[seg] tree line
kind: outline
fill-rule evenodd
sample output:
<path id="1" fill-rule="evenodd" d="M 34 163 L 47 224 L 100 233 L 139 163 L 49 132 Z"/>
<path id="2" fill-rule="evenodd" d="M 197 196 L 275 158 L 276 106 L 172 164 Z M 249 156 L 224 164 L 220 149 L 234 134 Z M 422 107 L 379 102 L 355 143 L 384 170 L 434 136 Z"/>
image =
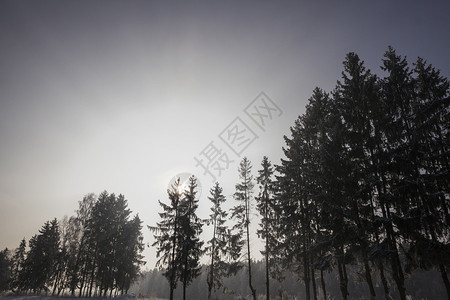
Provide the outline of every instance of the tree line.
<path id="1" fill-rule="evenodd" d="M 140 273 L 140 268 L 144 263 L 141 254 L 144 248 L 143 238 L 141 233 L 142 223 L 138 215 L 131 217 L 131 212 L 128 208 L 127 199 L 122 195 L 109 194 L 105 191 L 97 197 L 93 194 L 87 194 L 80 203 L 75 216 L 65 217 L 60 221 L 54 220 L 46 222 L 35 236 L 28 241 L 28 248 L 25 238 L 21 241 L 20 245 L 15 251 L 3 250 L 0 256 L 1 271 L 0 282 L 0 291 L 10 291 L 21 294 L 27 293 L 59 295 L 69 293 L 73 296 L 85 297 L 98 296 L 110 296 L 126 293 L 132 283 Z"/>
<path id="2" fill-rule="evenodd" d="M 257 178 L 253 178 L 251 161 L 244 157 L 239 166 L 240 179 L 233 197 L 236 203 L 229 213 L 222 210 L 221 206 L 225 200 L 219 182 L 211 189 L 209 199 L 212 204 L 210 219 L 202 220 L 197 217 L 196 178 L 191 176 L 189 188 L 181 192 L 178 181 L 168 191 L 170 203 L 159 202 L 162 208 L 160 223 L 149 227 L 154 234 L 159 266 L 168 280 L 171 300 L 179 281 L 183 286 L 183 299 L 186 299 L 186 287 L 201 273 L 200 256 L 207 255 L 209 263 L 205 271 L 210 300 L 218 289 L 228 289 L 223 284 L 224 278 L 234 275 L 242 268 L 246 270 L 249 295 L 256 300 L 258 293 L 270 298 L 270 278 L 283 279 L 285 269 L 294 272 L 303 283 L 306 299 L 327 299 L 329 295 L 324 274 L 331 271 L 337 274 L 341 298 L 350 298 L 349 270 L 357 270 L 367 285 L 368 298 L 374 299 L 378 297 L 407 299 L 407 279 L 414 270 L 438 270 L 450 300 L 450 286 L 448 272 L 450 265 L 449 223 L 449 135 L 450 113 L 449 82 L 439 71 L 419 57 L 411 67 L 405 59 L 389 46 L 382 59 L 382 76 L 377 76 L 365 67 L 356 53 L 347 54 L 343 63 L 342 77 L 330 94 L 319 88 L 314 89 L 305 111 L 291 128 L 291 137 L 285 136 L 284 157 L 278 166 L 273 164 L 264 156 Z M 253 282 L 250 235 L 250 211 L 255 200 L 260 217 L 258 236 L 264 240 L 265 291 L 256 291 Z M 213 224 L 213 233 L 205 248 L 199 237 L 204 224 Z M 380 282 L 382 289 L 377 296 L 375 282 Z M 255 183 L 260 189 L 255 197 Z"/>
<path id="3" fill-rule="evenodd" d="M 268 300 L 273 293 L 273 279 L 284 282 L 296 273 L 306 299 L 338 297 L 328 275 L 336 274 L 341 298 L 354 297 L 352 289 L 353 273 L 357 271 L 367 287 L 367 298 L 381 297 L 407 299 L 409 277 L 416 270 L 437 270 L 450 299 L 450 286 L 448 272 L 450 265 L 449 222 L 449 135 L 450 113 L 449 80 L 420 57 L 411 65 L 390 46 L 383 56 L 380 76 L 373 74 L 355 52 L 346 55 L 341 79 L 331 93 L 315 88 L 305 111 L 292 125 L 290 137 L 285 135 L 284 156 L 278 165 L 274 165 L 264 156 L 255 178 L 252 172 L 252 162 L 243 157 L 238 169 L 240 180 L 235 186 L 234 207 L 228 212 L 222 208 L 226 200 L 219 182 L 212 187 L 209 194 L 211 213 L 207 219 L 198 218 L 197 178 L 191 176 L 187 190 L 182 190 L 180 179 L 168 189 L 168 203 L 160 201 L 160 221 L 149 229 L 153 232 L 159 267 L 167 280 L 170 300 L 174 299 L 176 287 L 181 284 L 182 296 L 186 300 L 187 287 L 202 275 L 206 281 L 208 299 L 212 299 L 222 292 L 233 294 L 233 289 L 227 283 L 230 277 L 245 274 L 246 294 L 255 300 L 263 294 Z M 141 253 L 144 247 L 141 231 L 142 223 L 137 215 L 132 217 L 124 196 L 104 192 L 97 197 L 91 194 L 80 201 L 76 216 L 47 222 L 27 244 L 24 238 L 16 250 L 0 250 L 0 290 L 27 293 L 50 293 L 56 295 L 67 292 L 82 297 L 119 295 L 127 292 L 133 280 L 137 279 L 143 264 Z M 260 216 L 257 237 L 264 241 L 263 253 L 265 289 L 255 284 L 255 263 L 252 257 L 251 213 L 255 206 Z M 204 226 L 212 226 L 212 235 L 206 242 L 200 238 Z M 199 261 L 204 255 L 209 264 L 203 268 Z"/>

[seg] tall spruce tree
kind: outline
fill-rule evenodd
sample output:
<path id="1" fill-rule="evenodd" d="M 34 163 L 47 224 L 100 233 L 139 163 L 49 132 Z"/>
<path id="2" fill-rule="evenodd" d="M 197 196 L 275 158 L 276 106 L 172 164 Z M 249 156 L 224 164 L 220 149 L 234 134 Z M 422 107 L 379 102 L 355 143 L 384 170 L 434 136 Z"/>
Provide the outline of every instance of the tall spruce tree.
<path id="1" fill-rule="evenodd" d="M 259 195 L 256 199 L 257 203 L 257 208 L 261 216 L 260 229 L 258 229 L 257 233 L 265 242 L 264 248 L 261 252 L 264 256 L 265 261 L 266 299 L 270 299 L 270 270 L 274 268 L 277 262 L 275 260 L 274 249 L 276 249 L 278 238 L 277 239 L 276 222 L 277 222 L 276 215 L 276 200 L 274 196 L 275 187 L 274 186 L 273 179 L 274 171 L 271 163 L 266 156 L 264 156 L 261 165 L 262 169 L 258 170 L 258 175 L 256 179 L 260 189 Z"/>
<path id="2" fill-rule="evenodd" d="M 337 113 L 336 102 L 333 98 L 329 103 L 331 113 L 326 117 L 326 137 L 321 145 L 321 162 L 323 165 L 321 168 L 321 183 L 322 191 L 321 195 L 322 203 L 322 209 L 320 215 L 321 220 L 320 225 L 327 234 L 328 240 L 331 242 L 328 249 L 334 260 L 337 270 L 342 298 L 347 299 L 349 295 L 348 286 L 347 264 L 352 260 L 351 252 L 348 251 L 349 240 L 354 236 L 354 232 L 351 227 L 346 226 L 346 200 L 342 188 L 344 185 L 344 179 L 347 173 L 345 169 L 345 158 L 341 155 L 343 151 L 342 130 L 340 123 L 340 117 Z"/>
<path id="3" fill-rule="evenodd" d="M 10 257 L 10 252 L 8 248 L 4 248 L 6 249 L 0 251 L 0 293 L 6 291 L 10 290 L 11 277 L 11 273 L 12 265 Z"/>
<path id="4" fill-rule="evenodd" d="M 329 232 L 323 229 L 322 222 L 323 203 L 329 200 L 324 188 L 328 185 L 324 180 L 324 170 L 323 157 L 329 155 L 324 150 L 323 146 L 326 142 L 328 138 L 327 133 L 328 119 L 331 112 L 329 95 L 319 88 L 315 88 L 306 108 L 305 115 L 302 120 L 305 128 L 307 128 L 309 139 L 308 146 L 310 149 L 306 158 L 308 160 L 306 172 L 308 179 L 307 183 L 304 187 L 308 192 L 311 210 L 311 244 L 310 248 L 311 266 L 311 274 L 313 289 L 314 299 L 316 299 L 318 293 L 315 287 L 315 269 L 320 271 L 321 288 L 324 299 L 327 297 L 324 275 L 324 271 L 329 270 L 331 266 L 331 254 L 329 248 L 330 243 Z"/>
<path id="5" fill-rule="evenodd" d="M 163 274 L 168 280 L 170 292 L 169 295 L 169 299 L 173 300 L 174 296 L 174 291 L 177 285 L 179 272 L 178 271 L 181 264 L 178 253 L 179 249 L 180 227 L 182 193 L 181 192 L 180 178 L 178 178 L 172 186 L 167 191 L 170 203 L 166 204 L 160 201 L 159 203 L 163 210 L 163 212 L 159 213 L 161 220 L 156 226 L 147 226 L 154 234 L 155 242 L 151 245 L 157 247 L 157 266 L 165 270 Z"/>
<path id="6" fill-rule="evenodd" d="M 252 282 L 252 268 L 250 240 L 250 223 L 251 203 L 254 185 L 253 178 L 251 171 L 252 166 L 250 161 L 245 156 L 240 163 L 238 171 L 241 182 L 235 185 L 236 191 L 234 197 L 238 204 L 232 208 L 232 213 L 231 217 L 237 221 L 233 229 L 238 230 L 238 235 L 244 240 L 247 247 L 246 252 L 248 279 L 249 286 L 253 299 L 256 300 L 256 292 Z"/>
<path id="7" fill-rule="evenodd" d="M 26 251 L 26 242 L 25 238 L 23 238 L 20 243 L 19 247 L 14 251 L 14 254 L 12 260 L 12 271 L 11 269 L 12 277 L 12 281 L 10 285 L 11 290 L 14 291 L 21 288 L 20 282 L 19 279 L 19 275 L 22 271 L 24 267 Z"/>
<path id="8" fill-rule="evenodd" d="M 372 103 L 377 101 L 377 93 L 376 76 L 372 75 L 364 66 L 364 62 L 360 60 L 356 53 L 348 53 L 344 62 L 344 69 L 342 81 L 338 83 L 334 93 L 337 109 L 337 113 L 341 116 L 340 121 L 341 133 L 343 146 L 340 154 L 344 159 L 343 168 L 346 172 L 343 179 L 342 193 L 346 199 L 347 223 L 349 227 L 353 228 L 356 247 L 353 247 L 354 256 L 361 259 L 364 269 L 365 278 L 372 298 L 376 298 L 369 260 L 369 250 L 371 246 L 372 237 L 370 233 L 373 232 L 370 206 L 371 196 L 371 185 L 367 183 L 371 175 L 367 147 L 373 131 L 370 120 L 370 110 Z"/>
<path id="9" fill-rule="evenodd" d="M 388 74 L 381 82 L 381 94 L 385 117 L 381 129 L 384 136 L 382 147 L 385 153 L 382 163 L 387 169 L 386 176 L 382 176 L 383 192 L 384 197 L 381 208 L 385 219 L 386 234 L 389 247 L 392 275 L 402 300 L 406 299 L 405 278 L 403 267 L 400 258 L 401 236 L 406 234 L 407 228 L 402 225 L 402 220 L 407 220 L 410 209 L 416 206 L 416 188 L 408 188 L 410 180 L 414 181 L 413 166 L 409 156 L 410 152 L 409 146 L 412 139 L 412 108 L 411 103 L 414 91 L 409 68 L 406 59 L 397 54 L 390 46 L 384 55 L 382 70 Z"/>
<path id="10" fill-rule="evenodd" d="M 314 244 L 318 244 L 317 237 L 317 220 L 320 211 L 319 192 L 320 192 L 318 179 L 319 163 L 318 124 L 322 121 L 316 115 L 306 114 L 299 117 L 291 129 L 291 138 L 285 137 L 286 145 L 283 149 L 286 158 L 281 160 L 281 165 L 276 168 L 280 174 L 277 178 L 277 185 L 279 190 L 278 199 L 279 211 L 278 231 L 281 236 L 284 265 L 291 268 L 295 267 L 294 271 L 302 278 L 305 286 L 305 299 L 311 299 L 311 285 L 313 298 L 317 299 L 317 290 L 315 282 L 314 260 L 318 259 L 317 252 L 312 251 Z M 311 98 L 307 111 L 311 111 L 315 102 L 320 103 L 326 101 L 327 97 L 320 89 L 315 89 Z"/>
<path id="11" fill-rule="evenodd" d="M 208 245 L 205 250 L 210 260 L 207 270 L 208 300 L 211 300 L 214 292 L 223 287 L 222 279 L 225 277 L 236 274 L 237 272 L 242 266 L 237 260 L 243 244 L 232 244 L 236 241 L 238 241 L 226 224 L 228 213 L 222 209 L 222 206 L 226 200 L 223 190 L 217 181 L 214 186 L 210 191 L 210 196 L 207 198 L 212 202 L 211 213 L 208 222 L 212 227 L 212 238 L 208 241 Z"/>
<path id="12" fill-rule="evenodd" d="M 185 192 L 184 190 L 180 208 L 178 239 L 178 245 L 179 250 L 177 254 L 178 258 L 176 259 L 180 262 L 179 277 L 183 285 L 183 300 L 186 300 L 186 288 L 192 281 L 194 279 L 199 276 L 201 271 L 200 258 L 203 252 L 202 247 L 204 242 L 200 240 L 200 235 L 202 232 L 203 221 L 197 216 L 196 211 L 198 207 L 197 188 L 197 180 L 193 175 L 189 179 L 189 184 Z"/>
<path id="13" fill-rule="evenodd" d="M 441 76 L 439 71 L 419 57 L 414 65 L 414 77 L 415 97 L 413 106 L 415 126 L 413 135 L 418 139 L 416 143 L 417 169 L 420 195 L 423 209 L 423 234 L 427 244 L 421 253 L 416 252 L 419 262 L 428 260 L 430 265 L 436 266 L 440 271 L 449 299 L 450 297 L 450 284 L 445 265 L 449 266 L 450 249 L 447 238 L 450 232 L 449 204 L 450 200 L 450 186 L 447 181 L 450 174 L 448 142 L 449 131 L 446 125 L 450 123 L 450 83 L 448 79 Z M 417 248 L 412 246 L 413 251 Z"/>

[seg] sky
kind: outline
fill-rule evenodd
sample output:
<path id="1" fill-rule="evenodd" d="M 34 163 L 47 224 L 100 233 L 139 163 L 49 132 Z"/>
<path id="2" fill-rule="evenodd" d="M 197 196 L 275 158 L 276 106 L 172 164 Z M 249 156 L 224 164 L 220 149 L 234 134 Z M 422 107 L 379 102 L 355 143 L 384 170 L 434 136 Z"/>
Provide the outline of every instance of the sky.
<path id="1" fill-rule="evenodd" d="M 341 75 L 343 59 L 348 52 L 356 52 L 373 73 L 383 74 L 379 67 L 384 53 L 390 44 L 411 63 L 420 55 L 449 78 L 450 72 L 449 1 L 149 1 L 10 1 L 0 0 L 0 248 L 17 248 L 22 238 L 29 240 L 47 220 L 73 215 L 84 195 L 105 191 L 125 195 L 130 209 L 142 219 L 145 244 L 154 241 L 146 226 L 155 225 L 159 218 L 158 200 L 167 201 L 166 190 L 172 178 L 181 173 L 196 174 L 201 185 L 199 216 L 207 217 L 211 205 L 206 197 L 215 179 L 223 186 L 229 208 L 234 205 L 232 197 L 238 178 L 238 162 L 246 155 L 252 162 L 255 176 L 264 154 L 276 165 L 283 156 L 284 137 L 302 112 L 316 85 L 331 92 Z M 154 248 L 145 248 L 146 268 L 153 268 L 156 260 Z M 254 253 L 258 259 L 259 241 L 253 237 Z"/>

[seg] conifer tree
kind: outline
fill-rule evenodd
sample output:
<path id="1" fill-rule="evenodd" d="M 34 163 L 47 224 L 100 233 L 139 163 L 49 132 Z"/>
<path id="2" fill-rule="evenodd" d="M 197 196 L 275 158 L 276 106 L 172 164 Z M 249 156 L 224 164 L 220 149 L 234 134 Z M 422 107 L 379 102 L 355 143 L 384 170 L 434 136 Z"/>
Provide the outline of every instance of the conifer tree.
<path id="1" fill-rule="evenodd" d="M 382 70 L 388 73 L 381 81 L 381 94 L 384 111 L 384 122 L 379 125 L 384 136 L 383 143 L 380 147 L 379 153 L 385 152 L 381 161 L 382 165 L 386 168 L 386 173 L 381 176 L 383 192 L 383 198 L 381 202 L 381 208 L 385 222 L 387 243 L 391 252 L 390 263 L 393 278 L 402 300 L 406 298 L 405 277 L 400 255 L 401 235 L 406 233 L 404 227 L 395 225 L 403 220 L 411 207 L 416 206 L 411 200 L 416 201 L 413 195 L 415 189 L 405 188 L 413 175 L 413 165 L 409 156 L 409 147 L 412 136 L 412 108 L 411 103 L 414 91 L 409 68 L 406 59 L 396 54 L 395 50 L 390 47 L 384 55 Z"/>
<path id="2" fill-rule="evenodd" d="M 314 110 L 315 106 L 323 105 L 327 100 L 327 96 L 319 89 L 315 89 L 308 105 L 306 114 L 299 117 L 291 129 L 291 138 L 285 137 L 286 146 L 283 150 L 286 157 L 281 161 L 281 165 L 276 168 L 281 175 L 277 177 L 279 213 L 279 226 L 277 231 L 282 236 L 281 243 L 284 254 L 284 265 L 291 267 L 295 266 L 295 270 L 303 280 L 305 287 L 306 299 L 310 299 L 312 285 L 312 296 L 317 299 L 317 290 L 315 282 L 315 273 L 314 269 L 315 259 L 319 259 L 319 251 L 311 251 L 319 248 L 314 244 L 325 243 L 316 239 L 319 237 L 318 220 L 323 202 L 331 200 L 319 197 L 324 190 L 320 188 L 319 175 L 320 169 L 319 144 L 320 134 L 324 132 L 319 125 L 323 123 L 323 117 L 318 114 L 319 110 Z"/>
<path id="3" fill-rule="evenodd" d="M 123 195 L 108 194 L 105 190 L 98 198 L 93 207 L 90 216 L 85 225 L 85 230 L 88 252 L 92 257 L 85 266 L 88 270 L 87 274 L 89 279 L 86 294 L 91 297 L 93 291 L 98 295 L 111 297 L 114 292 L 124 292 L 131 283 L 139 274 L 139 269 L 143 262 L 140 258 L 140 253 L 143 249 L 143 245 L 140 230 L 141 230 L 140 221 L 137 216 L 133 219 L 129 219 L 131 212 L 127 205 L 127 201 Z"/>
<path id="4" fill-rule="evenodd" d="M 144 249 L 143 237 L 141 232 L 142 226 L 142 222 L 138 215 L 136 215 L 124 224 L 122 234 L 119 236 L 117 244 L 117 253 L 115 278 L 115 285 L 118 291 L 122 294 L 127 293 L 132 283 L 140 274 L 140 266 L 144 264 L 142 253 Z"/>
<path id="5" fill-rule="evenodd" d="M 19 275 L 22 271 L 24 267 L 26 250 L 26 242 L 25 238 L 23 238 L 20 243 L 19 247 L 14 251 L 14 254 L 12 260 L 12 268 L 11 273 L 12 281 L 10 285 L 11 290 L 14 291 L 20 288 Z"/>
<path id="6" fill-rule="evenodd" d="M 321 288 L 324 299 L 327 295 L 324 277 L 324 271 L 329 270 L 331 266 L 331 255 L 329 247 L 329 233 L 323 228 L 321 216 L 324 210 L 323 203 L 330 200 L 325 192 L 325 188 L 327 183 L 324 179 L 324 157 L 328 156 L 328 152 L 324 151 L 324 146 L 328 140 L 327 129 L 330 125 L 328 122 L 331 112 L 329 95 L 319 88 L 315 88 L 306 108 L 305 115 L 302 119 L 308 138 L 309 155 L 306 158 L 308 162 L 304 169 L 307 176 L 308 180 L 303 188 L 308 191 L 308 198 L 310 202 L 311 214 L 311 234 L 310 238 L 311 242 L 310 250 L 311 264 L 311 275 L 314 299 L 317 299 L 317 290 L 315 287 L 315 269 L 320 270 Z"/>
<path id="7" fill-rule="evenodd" d="M 273 252 L 277 245 L 276 224 L 277 221 L 276 216 L 276 204 L 274 194 L 275 186 L 274 188 L 273 177 L 274 171 L 271 163 L 265 155 L 261 164 L 262 169 L 258 170 L 258 176 L 256 179 L 260 187 L 259 195 L 256 199 L 257 203 L 257 208 L 261 217 L 260 229 L 258 229 L 257 233 L 265 242 L 264 250 L 260 251 L 264 256 L 265 260 L 266 300 L 270 299 L 270 286 L 269 277 L 270 269 L 274 269 L 274 262 L 274 257 Z"/>
<path id="8" fill-rule="evenodd" d="M 197 180 L 193 175 L 189 179 L 189 184 L 187 188 L 183 193 L 180 209 L 178 239 L 178 245 L 179 250 L 177 255 L 180 262 L 179 273 L 179 277 L 183 285 L 183 299 L 186 300 L 186 288 L 192 281 L 194 279 L 199 276 L 201 271 L 200 258 L 203 252 L 202 248 L 203 244 L 199 237 L 202 232 L 203 221 L 197 216 L 196 211 L 198 207 L 197 188 Z"/>
<path id="9" fill-rule="evenodd" d="M 208 241 L 208 245 L 205 250 L 210 260 L 207 270 L 208 300 L 211 300 L 214 292 L 224 286 L 221 280 L 225 277 L 236 274 L 242 265 L 237 262 L 238 256 L 233 254 L 240 253 L 241 244 L 235 245 L 232 243 L 238 239 L 232 235 L 231 231 L 225 223 L 228 215 L 228 213 L 221 208 L 226 199 L 223 193 L 223 190 L 217 181 L 214 186 L 210 191 L 210 196 L 207 198 L 212 202 L 211 213 L 208 222 L 213 227 L 212 234 L 212 238 Z"/>
<path id="10" fill-rule="evenodd" d="M 31 290 L 35 293 L 39 293 L 44 290 L 48 290 L 51 283 L 54 278 L 56 261 L 59 250 L 60 239 L 58 221 L 55 219 L 50 222 L 48 220 L 39 231 L 39 234 L 32 237 L 29 242 L 29 246 L 30 248 L 25 258 L 24 266 L 19 275 L 20 289 L 23 290 Z"/>
<path id="11" fill-rule="evenodd" d="M 340 155 L 344 158 L 342 167 L 345 171 L 342 192 L 346 199 L 347 223 L 354 231 L 354 238 L 357 246 L 353 250 L 356 257 L 362 259 L 365 277 L 372 298 L 376 298 L 371 272 L 368 253 L 371 246 L 373 229 L 371 227 L 372 221 L 370 217 L 371 210 L 370 206 L 372 185 L 368 181 L 371 175 L 367 146 L 373 132 L 370 117 L 370 109 L 377 100 L 377 93 L 376 76 L 372 75 L 364 66 L 364 62 L 360 60 L 356 53 L 348 53 L 344 62 L 344 69 L 342 81 L 338 83 L 334 93 L 337 109 L 337 114 L 341 116 L 340 128 L 343 145 Z"/>
<path id="12" fill-rule="evenodd" d="M 6 291 L 10 289 L 11 275 L 11 265 L 10 252 L 8 248 L 3 249 L 5 250 L 0 251 L 0 292 L 2 292 Z"/>
<path id="13" fill-rule="evenodd" d="M 414 94 L 411 102 L 412 122 L 411 126 L 412 136 L 408 142 L 409 160 L 411 167 L 411 177 L 408 181 L 410 190 L 415 192 L 410 194 L 412 207 L 408 216 L 414 215 L 409 220 L 401 219 L 401 224 L 414 230 L 406 230 L 404 237 L 410 239 L 410 248 L 407 257 L 413 265 L 426 269 L 434 266 L 440 271 L 447 293 L 450 298 L 450 284 L 445 266 L 449 264 L 450 247 L 446 241 L 449 233 L 448 218 L 449 187 L 447 178 L 449 173 L 448 160 L 448 143 L 444 137 L 449 135 L 445 125 L 449 120 L 449 81 L 441 76 L 439 72 L 419 57 L 414 65 L 412 81 L 414 85 Z M 412 218 L 415 224 L 408 224 Z"/>
<path id="14" fill-rule="evenodd" d="M 157 247 L 157 266 L 165 270 L 163 274 L 168 279 L 170 292 L 169 299 L 173 300 L 174 294 L 173 294 L 177 284 L 179 272 L 178 271 L 180 264 L 178 252 L 179 248 L 180 229 L 181 207 L 182 195 L 180 190 L 181 186 L 179 177 L 174 184 L 167 191 L 170 203 L 166 204 L 160 201 L 159 203 L 163 210 L 163 212 L 159 213 L 161 220 L 155 227 L 149 226 L 148 227 L 154 234 L 155 242 L 151 245 Z"/>
<path id="15" fill-rule="evenodd" d="M 250 223 L 251 203 L 254 185 L 253 181 L 253 177 L 251 174 L 251 170 L 252 166 L 250 161 L 245 156 L 240 163 L 238 171 L 241 182 L 235 185 L 236 191 L 234 197 L 238 204 L 232 208 L 232 213 L 231 217 L 237 221 L 233 229 L 238 231 L 238 236 L 245 241 L 247 247 L 246 254 L 249 287 L 251 291 L 253 299 L 256 300 L 256 291 L 252 283 L 252 269 L 250 239 Z"/>

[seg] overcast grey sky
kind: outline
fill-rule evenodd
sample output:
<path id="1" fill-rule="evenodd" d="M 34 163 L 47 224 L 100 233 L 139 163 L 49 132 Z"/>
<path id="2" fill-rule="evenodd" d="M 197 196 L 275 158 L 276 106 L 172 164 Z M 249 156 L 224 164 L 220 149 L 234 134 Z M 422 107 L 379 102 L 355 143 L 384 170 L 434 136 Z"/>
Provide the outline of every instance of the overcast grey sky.
<path id="1" fill-rule="evenodd" d="M 98 194 L 104 190 L 125 195 L 133 212 L 138 213 L 145 225 L 154 225 L 158 219 L 158 199 L 166 201 L 166 188 L 172 177 L 182 171 L 197 174 L 203 186 L 199 214 L 206 216 L 210 206 L 206 197 L 213 182 L 194 161 L 211 142 L 234 162 L 216 179 L 222 184 L 231 206 L 239 159 L 246 154 L 253 163 L 255 175 L 264 154 L 276 164 L 282 156 L 283 136 L 301 113 L 314 87 L 319 86 L 328 91 L 332 90 L 342 71 L 342 63 L 346 52 L 357 52 L 369 68 L 378 73 L 384 51 L 391 45 L 412 62 L 420 55 L 441 70 L 446 77 L 450 75 L 449 1 L 129 1 L 8 1 L 0 0 L 0 248 L 16 248 L 23 237 L 29 240 L 47 220 L 73 214 L 83 196 L 91 192 Z M 219 136 L 237 116 L 257 137 L 238 157 Z M 269 119 L 262 131 L 243 110 L 263 91 L 282 110 Z M 154 251 L 146 250 L 149 269 L 154 266 Z M 152 242 L 151 234 L 144 227 L 145 242 Z"/>

